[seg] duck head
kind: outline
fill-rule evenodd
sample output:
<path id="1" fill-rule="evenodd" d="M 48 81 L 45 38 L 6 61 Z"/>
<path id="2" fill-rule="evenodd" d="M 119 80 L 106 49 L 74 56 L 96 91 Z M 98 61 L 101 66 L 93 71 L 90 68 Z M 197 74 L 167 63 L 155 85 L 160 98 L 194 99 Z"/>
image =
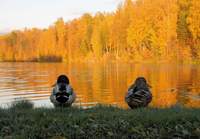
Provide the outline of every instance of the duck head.
<path id="1" fill-rule="evenodd" d="M 138 77 L 135 81 L 135 83 L 134 83 L 138 90 L 139 89 L 146 89 L 150 87 L 147 83 L 146 79 L 143 77 Z"/>
<path id="2" fill-rule="evenodd" d="M 69 85 L 69 80 L 67 76 L 65 75 L 60 75 L 57 79 L 57 84 L 59 87 L 59 89 L 61 92 L 66 91 L 66 86 Z"/>

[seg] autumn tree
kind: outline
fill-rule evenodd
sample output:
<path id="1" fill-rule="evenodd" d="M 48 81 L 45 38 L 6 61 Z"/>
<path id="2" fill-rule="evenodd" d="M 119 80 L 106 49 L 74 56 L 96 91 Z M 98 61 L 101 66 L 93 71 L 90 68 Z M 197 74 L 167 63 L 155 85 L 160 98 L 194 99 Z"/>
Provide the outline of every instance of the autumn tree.
<path id="1" fill-rule="evenodd" d="M 79 30 L 81 34 L 81 38 L 82 38 L 80 46 L 81 51 L 85 57 L 86 56 L 87 56 L 88 53 L 92 52 L 91 41 L 93 30 L 93 17 L 89 14 L 85 14 L 81 17 L 80 21 L 80 25 Z"/>
<path id="2" fill-rule="evenodd" d="M 92 48 L 94 55 L 94 56 L 98 58 L 103 55 L 103 50 L 105 46 L 104 34 L 103 33 L 102 26 L 102 22 L 104 22 L 105 18 L 103 14 L 99 13 L 94 17 L 94 26 L 91 40 Z"/>
<path id="3" fill-rule="evenodd" d="M 190 6 L 187 19 L 188 29 L 191 33 L 193 40 L 193 51 L 195 51 L 196 57 L 200 58 L 200 0 L 192 0 L 191 2 L 191 6 Z"/>
<path id="4" fill-rule="evenodd" d="M 178 0 L 178 8 L 179 6 L 178 13 L 177 29 L 177 37 L 180 43 L 185 44 L 188 42 L 191 37 L 191 32 L 190 34 L 189 27 L 187 21 L 188 13 L 189 15 L 190 0 Z"/>
<path id="5" fill-rule="evenodd" d="M 127 30 L 129 26 L 130 22 L 130 18 L 132 13 L 132 9 L 133 3 L 131 0 L 126 0 L 124 3 L 124 4 L 119 5 L 119 6 L 114 15 L 113 24 L 111 29 L 112 44 L 114 45 L 114 49 L 116 57 L 118 58 L 127 52 L 125 52 L 125 51 L 127 47 Z"/>
<path id="6" fill-rule="evenodd" d="M 67 36 L 66 27 L 64 22 L 62 18 L 59 18 L 55 23 L 56 43 L 56 48 L 55 50 L 56 56 L 60 56 L 64 58 L 67 53 L 65 50 L 66 50 L 66 44 Z"/>
<path id="7" fill-rule="evenodd" d="M 149 57 L 150 58 L 165 58 L 169 59 L 169 51 L 171 43 L 173 41 L 176 39 L 176 14 L 175 14 L 177 10 L 176 6 L 176 2 L 174 0 L 168 1 L 170 0 L 153 0 L 155 1 L 147 0 L 140 0 L 135 3 L 135 4 L 131 18 L 131 23 L 127 31 L 128 34 L 127 39 L 128 45 L 129 43 L 130 50 L 132 50 L 134 55 L 137 56 L 136 59 L 140 59 Z"/>

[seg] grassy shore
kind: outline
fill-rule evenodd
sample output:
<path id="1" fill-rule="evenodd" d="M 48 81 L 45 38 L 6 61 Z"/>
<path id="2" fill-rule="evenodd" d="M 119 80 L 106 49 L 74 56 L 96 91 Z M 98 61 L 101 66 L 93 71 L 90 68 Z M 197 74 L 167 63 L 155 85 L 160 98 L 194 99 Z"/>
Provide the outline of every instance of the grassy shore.
<path id="1" fill-rule="evenodd" d="M 30 102 L 26 101 L 22 101 L 14 104 L 8 109 L 0 109 L 0 138 L 11 138 L 18 139 L 25 138 L 23 139 L 32 138 L 52 138 L 56 139 L 71 138 L 136 138 L 170 138 L 200 138 L 200 109 L 180 108 L 174 107 L 165 109 L 145 108 L 134 110 L 129 109 L 127 110 L 109 106 L 97 106 L 89 109 L 73 108 L 33 108 L 33 106 Z"/>

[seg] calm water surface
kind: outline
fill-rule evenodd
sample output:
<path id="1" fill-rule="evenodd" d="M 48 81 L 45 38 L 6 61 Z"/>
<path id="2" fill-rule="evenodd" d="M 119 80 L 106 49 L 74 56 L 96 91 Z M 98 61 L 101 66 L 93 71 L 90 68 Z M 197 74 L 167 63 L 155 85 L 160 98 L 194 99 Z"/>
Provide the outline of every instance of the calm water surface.
<path id="1" fill-rule="evenodd" d="M 4 107 L 11 103 L 13 101 L 23 98 L 33 101 L 36 107 L 44 106 L 47 107 L 53 107 L 49 100 L 49 96 L 52 90 L 52 86 L 55 82 L 58 75 L 63 74 L 67 74 L 75 91 L 77 94 L 77 99 L 74 105 L 87 107 L 95 105 L 99 103 L 116 105 L 124 108 L 128 107 L 124 101 L 124 97 L 128 88 L 138 76 L 145 76 L 152 88 L 151 88 L 153 95 L 153 100 L 149 107 L 169 107 L 175 105 L 179 105 L 187 107 L 200 107 L 200 65 L 184 64 L 142 64 L 120 63 L 108 63 L 100 64 L 88 63 L 90 64 L 76 63 L 69 64 L 63 63 L 0 63 L 0 105 Z"/>

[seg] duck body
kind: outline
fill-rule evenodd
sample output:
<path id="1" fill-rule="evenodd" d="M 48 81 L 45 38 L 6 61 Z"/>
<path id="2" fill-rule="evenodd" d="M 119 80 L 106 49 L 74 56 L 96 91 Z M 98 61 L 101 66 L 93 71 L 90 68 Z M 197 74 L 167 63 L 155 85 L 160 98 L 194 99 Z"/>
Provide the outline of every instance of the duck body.
<path id="1" fill-rule="evenodd" d="M 51 94 L 50 99 L 50 100 L 54 105 L 56 107 L 62 106 L 63 107 L 67 107 L 71 106 L 74 101 L 75 101 L 76 97 L 76 96 L 75 92 L 74 92 L 72 87 L 70 86 L 68 77 L 65 75 L 60 75 L 57 80 L 57 82 L 54 87 Z"/>
<path id="2" fill-rule="evenodd" d="M 134 84 L 129 88 L 126 97 L 125 95 L 125 100 L 127 104 L 128 104 L 130 108 L 135 109 L 135 108 L 144 107 L 148 106 L 148 105 L 152 100 L 152 94 L 150 90 L 149 91 L 149 87 L 144 78 L 142 78 L 143 79 L 139 81 L 139 84 L 137 80 L 140 79 L 141 79 L 141 77 L 139 78 L 137 78 Z"/>
<path id="3" fill-rule="evenodd" d="M 129 90 L 127 96 L 126 95 L 125 100 L 129 106 L 130 107 L 133 109 L 136 108 L 149 106 L 147 105 L 151 102 L 152 98 L 151 92 L 143 90 L 139 90 L 135 92 L 132 92 L 132 90 Z"/>
<path id="4" fill-rule="evenodd" d="M 53 88 L 52 93 L 50 97 L 50 101 L 54 104 L 54 106 L 58 107 L 56 106 L 63 106 L 67 107 L 71 106 L 73 102 L 74 102 L 76 98 L 76 94 L 75 93 L 70 85 L 66 85 L 64 89 L 63 87 L 63 90 L 60 89 L 60 85 L 57 85 Z"/>

